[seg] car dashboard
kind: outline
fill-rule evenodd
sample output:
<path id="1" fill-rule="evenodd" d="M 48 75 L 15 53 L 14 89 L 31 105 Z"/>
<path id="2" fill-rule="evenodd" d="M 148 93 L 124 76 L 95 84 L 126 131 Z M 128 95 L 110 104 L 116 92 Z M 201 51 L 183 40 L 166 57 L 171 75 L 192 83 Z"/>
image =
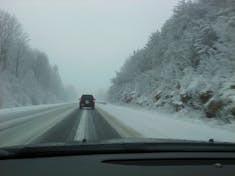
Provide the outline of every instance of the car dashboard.
<path id="1" fill-rule="evenodd" d="M 17 157 L 0 159 L 0 166 L 1 176 L 32 176 L 30 175 L 39 176 L 50 176 L 54 175 L 59 176 L 72 176 L 83 175 L 88 176 L 92 175 L 101 176 L 109 175 L 116 176 L 128 176 L 132 175 L 139 176 L 147 175 L 152 176 L 180 176 L 184 175 L 197 176 L 215 176 L 219 175 L 230 176 L 234 176 L 235 172 L 235 152 L 227 150 L 221 151 L 211 150 L 213 151 L 199 151 L 188 150 L 182 151 L 178 150 L 172 151 L 166 150 L 150 151 L 141 151 L 135 150 L 122 152 L 118 151 L 114 152 L 110 150 L 105 152 L 92 152 L 90 149 L 88 153 L 85 145 L 81 151 L 77 153 L 72 149 L 73 152 L 68 155 L 64 152 L 57 150 L 56 154 L 49 152 L 45 155 L 40 154 L 40 151 L 36 156 L 26 155 L 24 158 L 22 154 Z"/>

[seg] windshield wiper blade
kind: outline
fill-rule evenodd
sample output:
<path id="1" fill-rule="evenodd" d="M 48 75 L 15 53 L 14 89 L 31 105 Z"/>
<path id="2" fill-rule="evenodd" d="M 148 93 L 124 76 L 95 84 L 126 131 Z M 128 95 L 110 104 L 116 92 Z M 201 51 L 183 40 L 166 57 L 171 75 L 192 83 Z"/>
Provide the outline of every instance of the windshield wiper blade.
<path id="1" fill-rule="evenodd" d="M 9 151 L 4 149 L 0 149 L 0 159 L 7 158 L 14 155 L 14 153 L 10 152 Z"/>
<path id="2" fill-rule="evenodd" d="M 66 156 L 84 155 L 97 154 L 110 154 L 133 153 L 142 153 L 165 152 L 235 152 L 235 144 L 217 143 L 185 143 L 167 142 L 165 143 L 125 143 L 103 144 L 79 144 L 81 145 L 75 144 L 67 145 L 35 146 L 25 146 L 13 148 L 14 147 L 8 148 L 1 154 L 3 154 L 0 159 L 10 159 L 31 158 L 45 157 Z"/>
<path id="3" fill-rule="evenodd" d="M 206 141 L 204 140 L 193 140 L 183 139 L 165 138 L 143 138 L 135 137 L 132 137 L 128 138 L 121 138 L 105 140 L 99 142 L 99 144 L 109 144 L 126 143 L 160 143 L 198 143 L 202 144 L 207 143 L 216 144 L 220 143 L 221 144 L 235 144 L 235 143 L 230 142 L 226 142 L 216 141 L 215 140 L 211 138 Z"/>

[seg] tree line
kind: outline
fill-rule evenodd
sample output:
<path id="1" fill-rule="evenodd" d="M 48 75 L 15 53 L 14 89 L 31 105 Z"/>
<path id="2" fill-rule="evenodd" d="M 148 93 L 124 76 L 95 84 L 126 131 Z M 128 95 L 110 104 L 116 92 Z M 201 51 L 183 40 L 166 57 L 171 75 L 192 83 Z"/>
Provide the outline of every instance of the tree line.
<path id="1" fill-rule="evenodd" d="M 173 111 L 179 111 L 187 109 L 193 109 L 201 112 L 208 117 L 235 117 L 235 51 L 235 0 L 197 0 L 195 1 L 180 1 L 174 10 L 172 17 L 166 21 L 161 30 L 152 33 L 145 47 L 134 52 L 126 61 L 120 70 L 112 80 L 112 85 L 109 90 L 109 99 L 113 102 L 120 102 L 136 104 L 155 108 L 158 107 Z"/>
<path id="2" fill-rule="evenodd" d="M 58 67 L 55 65 L 50 65 L 49 60 L 47 54 L 43 52 L 36 49 L 32 49 L 29 44 L 29 38 L 27 34 L 23 31 L 22 26 L 18 21 L 16 17 L 0 9 L 0 107 L 8 107 L 30 105 L 36 105 L 40 104 L 61 102 L 67 100 L 72 97 L 70 91 L 70 95 L 67 94 L 66 88 L 63 84 L 60 76 Z M 70 86 L 68 89 L 73 90 Z M 75 93 L 74 89 L 72 93 Z"/>

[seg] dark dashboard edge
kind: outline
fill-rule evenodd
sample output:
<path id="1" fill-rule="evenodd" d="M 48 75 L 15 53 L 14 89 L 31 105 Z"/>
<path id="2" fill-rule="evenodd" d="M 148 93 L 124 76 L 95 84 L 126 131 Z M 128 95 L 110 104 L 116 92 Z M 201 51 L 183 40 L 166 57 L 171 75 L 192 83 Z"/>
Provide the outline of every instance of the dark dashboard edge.
<path id="1" fill-rule="evenodd" d="M 15 148 L 11 147 L 4 149 L 5 153 L 1 156 L 0 155 L 0 160 L 11 159 L 35 158 L 42 157 L 47 157 L 68 156 L 83 155 L 106 154 L 116 154 L 139 153 L 153 153 L 176 152 L 222 152 L 226 153 L 229 152 L 235 153 L 235 144 L 207 143 L 158 143 L 160 144 L 152 143 L 142 143 L 138 144 L 134 143 L 127 144 L 126 142 L 121 144 L 107 144 L 91 145 L 87 144 L 75 145 L 53 146 L 35 146 L 37 147 L 27 146 Z"/>

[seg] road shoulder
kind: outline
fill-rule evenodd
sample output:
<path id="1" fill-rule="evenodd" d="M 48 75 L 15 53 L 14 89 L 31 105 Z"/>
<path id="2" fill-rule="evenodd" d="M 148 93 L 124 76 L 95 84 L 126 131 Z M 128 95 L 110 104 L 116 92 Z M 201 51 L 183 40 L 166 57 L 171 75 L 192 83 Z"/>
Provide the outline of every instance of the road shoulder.
<path id="1" fill-rule="evenodd" d="M 106 111 L 97 106 L 96 105 L 96 109 L 101 115 L 112 127 L 113 128 L 118 132 L 120 136 L 125 138 L 130 137 L 142 137 L 142 134 L 135 130 L 122 123 L 122 122 L 117 119 L 117 118 Z"/>

